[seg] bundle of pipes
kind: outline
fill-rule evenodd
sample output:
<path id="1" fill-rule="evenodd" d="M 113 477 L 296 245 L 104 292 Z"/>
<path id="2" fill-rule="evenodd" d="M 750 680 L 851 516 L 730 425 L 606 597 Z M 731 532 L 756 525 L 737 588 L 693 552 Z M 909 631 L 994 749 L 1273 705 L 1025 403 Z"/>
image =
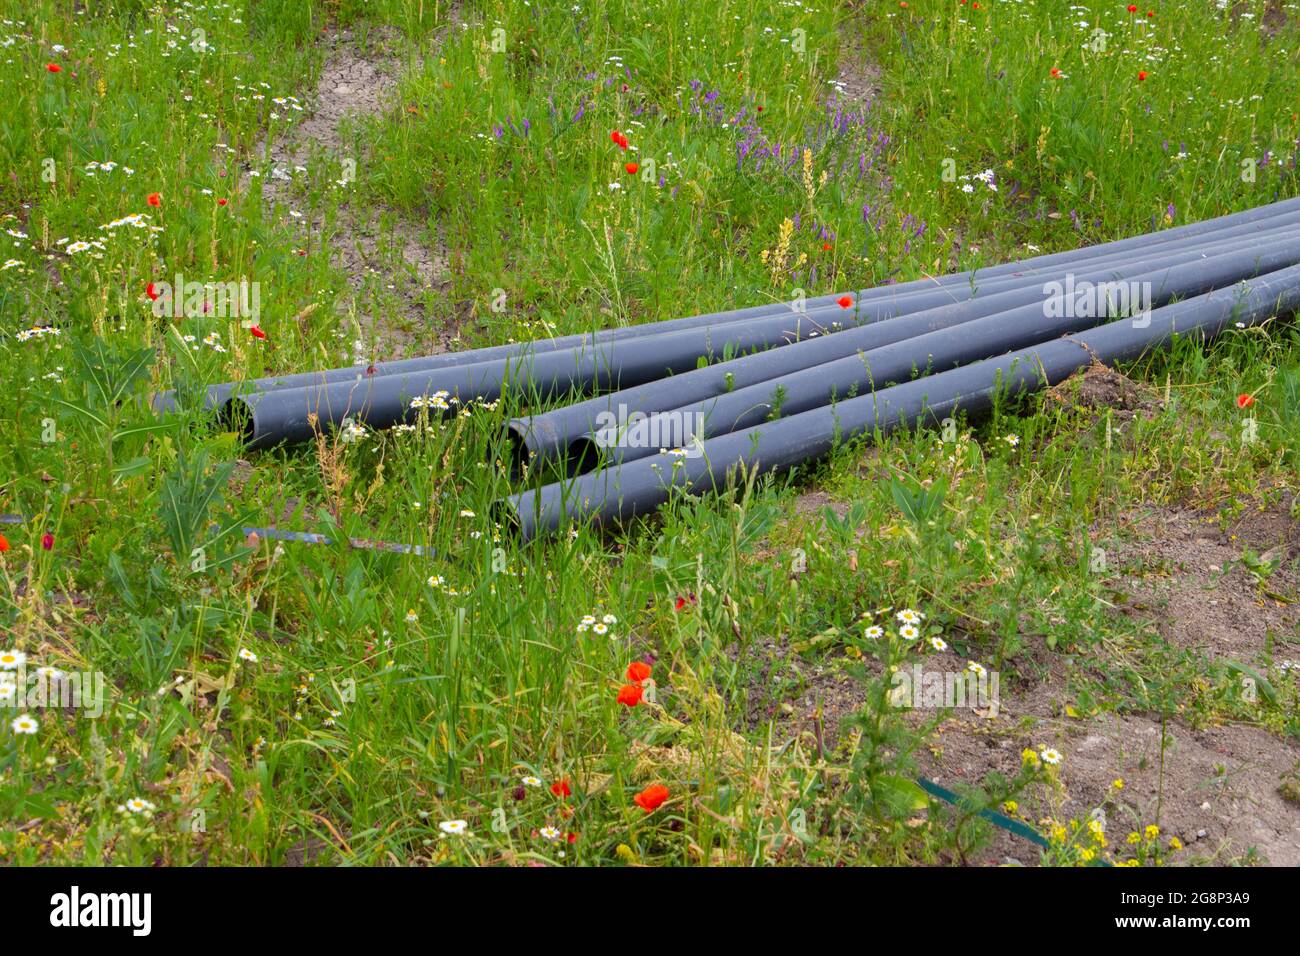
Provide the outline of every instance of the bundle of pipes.
<path id="1" fill-rule="evenodd" d="M 942 416 L 959 407 L 974 415 L 988 406 L 999 383 L 1013 392 L 1055 383 L 1095 359 L 1112 364 L 1165 344 L 1175 332 L 1212 337 L 1230 320 L 1247 325 L 1295 310 L 1300 292 L 1300 232 L 1288 203 L 1253 211 L 1278 214 L 1253 218 L 1254 228 L 1203 229 L 1180 249 L 1150 242 L 1141 258 L 1117 268 L 1113 258 L 1076 256 L 1057 291 L 1022 286 L 959 304 L 917 312 L 787 348 L 730 361 L 509 423 L 521 459 L 566 458 L 582 471 L 603 459 L 601 470 L 509 497 L 499 510 L 526 538 L 573 520 L 624 520 L 657 508 L 677 488 L 696 494 L 718 487 L 739 464 L 763 472 L 792 467 L 826 453 L 835 440 Z M 1097 292 L 1095 310 L 1072 311 L 1068 285 Z M 1129 314 L 1125 290 L 1144 289 L 1143 313 L 1130 322 L 1114 321 Z M 663 436 L 689 433 L 694 443 L 665 452 Z"/>
<path id="2" fill-rule="evenodd" d="M 661 436 L 682 432 L 682 423 L 702 421 L 705 438 L 765 421 L 779 403 L 781 414 L 797 412 L 910 376 L 913 369 L 949 367 L 1089 327 L 1110 310 L 1124 309 L 1130 288 L 1150 293 L 1143 306 L 1157 306 L 1300 261 L 1300 223 L 1269 233 L 1265 241 L 1242 248 L 1240 237 L 1217 238 L 1190 255 L 1185 251 L 1150 257 L 1136 265 L 1084 264 L 1082 274 L 1068 273 L 1075 289 L 1097 289 L 1096 310 L 1073 310 L 1074 298 L 1061 283 L 1059 316 L 1047 314 L 1044 301 L 1053 302 L 1041 278 L 1006 291 L 995 291 L 965 302 L 921 310 L 783 349 L 731 360 L 508 423 L 517 462 L 564 458 L 579 471 L 589 468 L 604 448 L 617 460 L 641 457 L 692 436 L 666 443 Z"/>
<path id="3" fill-rule="evenodd" d="M 218 385 L 209 388 L 205 403 L 242 429 L 253 448 L 311 439 L 316 427 L 338 426 L 348 416 L 379 429 L 412 419 L 411 399 L 441 391 L 459 402 L 490 401 L 508 393 L 539 402 L 603 390 L 623 390 L 671 377 L 669 393 L 701 363 L 744 353 L 766 353 L 778 347 L 878 323 L 889 328 L 842 354 L 933 330 L 923 322 L 889 324 L 890 320 L 922 313 L 939 328 L 1035 301 L 1044 281 L 1070 268 L 1114 269 L 1113 277 L 1128 276 L 1138 263 L 1158 268 L 1240 244 L 1243 253 L 1300 224 L 1300 198 L 1145 236 L 963 273 L 866 290 L 848 296 L 850 308 L 838 304 L 846 296 L 826 296 L 805 301 L 799 313 L 784 303 L 566 337 L 392 362 L 366 368 L 354 367 Z M 530 456 L 557 457 L 592 427 L 599 408 L 578 405 L 558 429 L 552 416 L 511 423 L 522 465 Z M 751 370 L 743 380 L 746 385 L 805 366 L 774 365 L 765 376 Z M 661 411 L 681 403 L 629 405 L 631 411 Z M 173 396 L 163 394 L 156 403 L 161 410 L 170 407 Z M 705 390 L 683 400 L 699 401 L 717 393 Z"/>
<path id="4" fill-rule="evenodd" d="M 1116 361 L 1164 343 L 1174 331 L 1214 334 L 1234 311 L 1241 322 L 1256 322 L 1292 307 L 1300 282 L 1300 198 L 1161 232 L 972 271 L 842 294 L 472 351 L 212 386 L 205 403 L 241 428 L 253 448 L 304 440 L 350 416 L 378 429 L 415 418 L 412 400 L 442 392 L 449 405 L 508 396 L 530 403 L 597 395 L 506 424 L 517 473 L 536 461 L 566 464 L 569 478 L 504 500 L 499 506 L 525 537 L 583 518 L 625 519 L 658 507 L 676 486 L 697 493 L 716 486 L 739 464 L 765 471 L 796 465 L 826 452 L 835 437 L 893 428 L 958 405 L 973 414 L 989 403 L 997 375 L 1019 390 L 1058 380 L 1089 360 L 1081 344 L 1103 361 Z M 1084 291 L 1092 293 L 1088 308 L 1076 308 Z"/>
<path id="5" fill-rule="evenodd" d="M 1293 265 L 1225 289 L 1193 297 L 1152 311 L 1148 324 L 1116 321 L 942 372 L 703 441 L 697 455 L 684 457 L 661 454 L 621 464 L 512 496 L 499 503 L 498 517 L 512 523 L 524 540 L 574 521 L 624 521 L 649 512 L 666 502 L 675 491 L 697 495 L 725 488 L 739 467 L 759 475 L 792 468 L 825 455 L 843 438 L 879 431 L 883 434 L 908 425 L 936 423 L 960 410 L 973 415 L 989 409 L 998 393 L 1009 396 L 1056 384 L 1095 361 L 1108 364 L 1133 359 L 1179 335 L 1213 338 L 1231 323 L 1248 326 L 1300 310 L 1300 265 Z"/>
<path id="6" fill-rule="evenodd" d="M 526 343 L 487 347 L 458 353 L 446 353 L 370 365 L 259 378 L 245 382 L 216 384 L 208 388 L 204 404 L 210 409 L 222 408 L 237 394 L 282 390 L 338 383 L 356 383 L 372 377 L 426 371 L 580 347 L 597 342 L 610 342 L 792 312 L 793 304 L 779 303 L 768 305 L 567 336 Z M 1043 269 L 1066 266 L 1102 255 L 1162 248 L 1210 233 L 1243 235 L 1262 230 L 1278 217 L 1300 211 L 1300 199 L 1293 199 L 1231 215 L 1166 230 L 1154 236 L 1142 236 L 991 267 L 978 271 L 979 282 L 1039 274 Z M 975 270 L 847 293 L 859 302 L 920 292 L 976 286 Z M 827 308 L 844 296 L 832 294 L 801 302 L 803 308 Z M 174 392 L 159 394 L 154 404 L 159 413 L 174 408 Z"/>

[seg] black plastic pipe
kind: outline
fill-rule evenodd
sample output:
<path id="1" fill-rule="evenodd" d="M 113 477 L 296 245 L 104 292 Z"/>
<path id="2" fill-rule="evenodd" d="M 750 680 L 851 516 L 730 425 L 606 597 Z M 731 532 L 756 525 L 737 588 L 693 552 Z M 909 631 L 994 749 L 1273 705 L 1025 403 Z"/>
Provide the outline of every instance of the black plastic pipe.
<path id="1" fill-rule="evenodd" d="M 792 301 L 764 305 L 563 336 L 475 349 L 317 371 L 270 376 L 238 382 L 209 385 L 205 397 L 205 408 L 220 408 L 235 395 L 345 382 L 354 383 L 373 377 L 458 367 L 604 343 L 646 337 L 714 325 L 800 313 Z M 902 310 L 909 297 L 943 288 L 945 283 L 917 283 L 915 288 L 881 286 L 861 293 L 862 300 L 888 299 L 897 302 Z M 156 395 L 153 406 L 160 414 L 174 408 L 174 391 Z M 818 307 L 827 311 L 836 305 L 837 296 L 818 297 Z M 1242 230 L 1262 228 L 1262 223 L 1237 227 Z"/>
<path id="2" fill-rule="evenodd" d="M 658 453 L 664 446 L 673 447 L 761 424 L 778 411 L 783 416 L 796 414 L 913 378 L 914 372 L 937 372 L 1096 326 L 1101 320 L 1119 318 L 1133 296 L 1148 307 L 1163 306 L 1175 297 L 1188 298 L 1300 263 L 1300 232 L 1292 231 L 1289 239 L 1279 238 L 1253 259 L 1237 251 L 1132 277 L 1116 302 L 1101 299 L 1110 290 L 1093 285 L 1092 292 L 1099 300 L 1082 315 L 1072 307 L 1077 298 L 1042 301 L 966 323 L 957 335 L 941 329 L 870 351 L 837 360 L 648 417 L 627 426 L 604 429 L 577 442 L 571 454 L 579 461 L 599 459 L 603 451 L 606 463 L 628 461 Z"/>
<path id="3" fill-rule="evenodd" d="M 530 343 L 517 343 L 360 366 L 274 376 L 209 386 L 206 396 L 206 408 L 220 408 L 235 394 L 358 381 L 371 377 L 451 367 L 578 347 L 596 342 L 607 342 L 793 312 L 790 302 L 772 304 L 541 340 Z M 866 289 L 850 294 L 858 303 L 907 295 L 917 292 L 979 284 L 1062 264 L 1115 255 L 1141 246 L 1146 252 L 1232 229 L 1242 235 L 1251 227 L 1266 229 L 1270 221 L 1300 213 L 1300 198 L 1150 234 L 975 270 Z M 803 307 L 816 309 L 832 306 L 844 293 L 806 299 Z M 154 409 L 161 414 L 174 408 L 174 392 L 164 392 L 154 398 Z"/>
<path id="4" fill-rule="evenodd" d="M 1041 301 L 1044 277 L 1034 276 L 1007 291 L 993 293 L 840 332 L 835 335 L 724 362 L 569 405 L 533 416 L 511 419 L 506 427 L 516 474 L 530 462 L 568 459 L 571 475 L 589 466 L 591 462 L 575 452 L 589 450 L 585 437 L 605 425 L 626 423 L 639 416 L 689 405 L 814 366 L 1000 312 Z M 1252 250 L 1267 248 L 1299 225 L 1288 219 L 1285 228 L 1245 237 L 1207 238 L 1201 245 L 1141 259 L 1129 253 L 1120 254 L 1127 267 L 1086 272 L 1077 279 L 1100 283 L 1219 254 L 1243 244 L 1242 255 L 1253 255 Z"/>
<path id="5" fill-rule="evenodd" d="M 497 518 L 510 522 L 524 540 L 575 521 L 617 522 L 651 513 L 676 493 L 698 495 L 726 487 L 739 465 L 760 474 L 788 469 L 825 455 L 845 438 L 921 423 L 934 423 L 962 411 L 972 416 L 989 408 L 999 392 L 1011 395 L 1059 382 L 1096 360 L 1108 364 L 1132 359 L 1168 343 L 1175 334 L 1212 338 L 1233 322 L 1251 325 L 1300 309 L 1300 265 L 1155 310 L 1146 328 L 1121 321 L 885 389 L 874 393 L 705 441 L 698 457 L 654 456 L 510 496 L 496 505 Z"/>

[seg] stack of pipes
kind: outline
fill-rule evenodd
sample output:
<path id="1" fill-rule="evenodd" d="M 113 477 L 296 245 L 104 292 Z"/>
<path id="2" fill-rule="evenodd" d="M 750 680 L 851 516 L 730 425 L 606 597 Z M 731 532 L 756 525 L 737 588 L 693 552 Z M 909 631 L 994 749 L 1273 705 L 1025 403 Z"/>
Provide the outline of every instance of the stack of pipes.
<path id="1" fill-rule="evenodd" d="M 511 395 L 529 407 L 579 396 L 591 397 L 507 422 L 505 435 L 517 475 L 535 474 L 540 463 L 555 463 L 566 478 L 510 496 L 498 506 L 524 539 L 584 520 L 622 521 L 657 509 L 678 488 L 697 495 L 726 485 L 738 465 L 761 473 L 790 468 L 826 454 L 840 439 L 988 409 L 997 391 L 1016 393 L 1054 384 L 1095 361 L 1113 365 L 1167 344 L 1175 334 L 1211 338 L 1229 325 L 1254 325 L 1300 307 L 1300 198 L 1200 223 L 984 269 L 830 296 L 457 353 L 211 386 L 205 403 L 242 431 L 253 448 L 305 441 L 318 429 L 352 419 L 378 429 L 413 420 L 430 395 L 451 408 Z M 166 411 L 173 397 L 164 394 L 155 404 Z"/>

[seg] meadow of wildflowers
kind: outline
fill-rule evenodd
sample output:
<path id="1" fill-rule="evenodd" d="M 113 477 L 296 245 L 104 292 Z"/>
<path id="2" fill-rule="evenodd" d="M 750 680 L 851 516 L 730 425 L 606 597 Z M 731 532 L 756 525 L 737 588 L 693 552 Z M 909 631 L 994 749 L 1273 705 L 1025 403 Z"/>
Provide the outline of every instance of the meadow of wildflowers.
<path id="1" fill-rule="evenodd" d="M 1197 343 L 994 410 L 992 416 L 845 446 L 797 474 L 672 503 L 653 520 L 517 544 L 491 504 L 521 486 L 504 455 L 502 423 L 525 409 L 517 397 L 447 412 L 447 395 L 428 395 L 420 422 L 381 432 L 351 420 L 305 447 L 251 453 L 200 409 L 207 384 L 612 327 L 892 282 L 1186 223 L 1300 194 L 1300 4 L 1009 0 L 863 3 L 315 0 L 91 4 L 0 2 L 0 376 L 7 400 L 0 421 L 0 861 L 7 863 L 658 865 L 1300 862 L 1291 774 L 1300 757 L 1296 438 L 1300 438 L 1300 342 L 1287 320 Z M 328 77 L 338 56 L 376 65 L 378 107 L 349 112 L 325 140 L 309 124 L 356 91 Z M 1250 830 L 1197 784 L 1251 754 L 1243 781 L 1266 829 Z M 1192 528 L 1182 552 L 1149 545 L 1151 518 Z M 917 666 L 950 678 L 934 691 L 897 682 Z M 439 264 L 433 281 L 412 277 L 410 242 Z M 953 702 L 955 686 L 998 687 L 998 701 Z M 178 411 L 158 417 L 148 398 L 174 388 Z M 1041 833 L 1043 844 L 1010 835 L 992 816 Z M 917 781 L 934 779 L 962 796 L 946 804 Z"/>

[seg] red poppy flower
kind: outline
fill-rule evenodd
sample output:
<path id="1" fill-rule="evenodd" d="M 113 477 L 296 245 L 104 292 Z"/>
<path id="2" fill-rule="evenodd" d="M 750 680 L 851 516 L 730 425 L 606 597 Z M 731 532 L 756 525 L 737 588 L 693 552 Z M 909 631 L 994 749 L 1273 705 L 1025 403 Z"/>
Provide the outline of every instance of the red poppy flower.
<path id="1" fill-rule="evenodd" d="M 1059 78 L 1061 75 L 1061 71 L 1058 67 L 1053 67 L 1050 71 L 1051 77 L 1055 78 Z"/>
<path id="2" fill-rule="evenodd" d="M 1255 402 L 1255 398 L 1246 392 L 1237 396 L 1236 403 L 1239 408 L 1243 409 L 1251 407 Z"/>
<path id="3" fill-rule="evenodd" d="M 634 802 L 648 813 L 651 813 L 660 807 L 667 799 L 670 792 L 667 787 L 661 784 L 654 784 L 645 788 L 633 798 Z"/>
<path id="4" fill-rule="evenodd" d="M 249 329 L 250 333 L 256 338 L 261 339 L 266 339 L 267 337 L 265 332 L 256 325 L 252 325 Z"/>
<path id="5" fill-rule="evenodd" d="M 56 74 L 62 72 L 62 67 L 55 63 L 46 63 L 46 70 L 51 73 Z"/>
<path id="6" fill-rule="evenodd" d="M 678 596 L 674 603 L 674 611 L 680 611 L 688 604 L 695 604 L 697 601 L 696 597 L 693 592 L 686 596 Z"/>
<path id="7" fill-rule="evenodd" d="M 619 130 L 613 130 L 610 134 L 610 138 L 613 143 L 618 144 L 620 140 L 621 134 Z"/>
<path id="8" fill-rule="evenodd" d="M 1131 4 L 1126 8 L 1130 14 L 1136 13 L 1138 9 L 1136 5 Z"/>
<path id="9" fill-rule="evenodd" d="M 1138 81 L 1144 81 L 1147 77 L 1147 71 L 1139 71 L 1138 76 Z"/>
<path id="10" fill-rule="evenodd" d="M 848 295 L 843 295 L 836 300 L 837 304 L 842 308 L 847 309 L 851 307 L 853 303 L 852 298 Z"/>
<path id="11" fill-rule="evenodd" d="M 149 193 L 145 200 L 149 206 L 156 207 L 161 207 L 161 197 L 159 192 Z"/>
<path id="12" fill-rule="evenodd" d="M 567 842 L 571 844 L 575 844 L 578 838 L 578 834 L 573 832 L 567 832 L 565 836 Z"/>
<path id="13" fill-rule="evenodd" d="M 831 249 L 831 245 L 829 242 L 825 242 L 822 247 L 823 251 L 828 251 Z"/>
<path id="14" fill-rule="evenodd" d="M 146 285 L 146 294 L 150 300 L 157 300 L 161 294 L 157 291 L 155 283 L 151 282 Z"/>
<path id="15" fill-rule="evenodd" d="M 223 207 L 227 205 L 228 201 L 226 198 L 218 198 L 217 203 L 218 205 Z"/>
<path id="16" fill-rule="evenodd" d="M 760 105 L 756 107 L 757 111 L 758 112 L 762 112 L 765 108 L 761 105 Z"/>
<path id="17" fill-rule="evenodd" d="M 650 677 L 652 668 L 651 666 L 641 661 L 635 661 L 630 663 L 627 669 L 626 676 L 628 680 L 635 683 L 643 681 Z"/>
<path id="18" fill-rule="evenodd" d="M 52 533 L 47 532 L 42 535 L 41 541 L 41 545 L 44 550 L 48 551 L 52 550 L 54 543 L 54 537 Z"/>
<path id="19" fill-rule="evenodd" d="M 630 708 L 637 706 L 641 702 L 643 695 L 643 691 L 640 686 L 632 684 L 626 684 L 621 686 L 616 699 L 618 703 L 622 704 Z"/>
<path id="20" fill-rule="evenodd" d="M 2 534 L 0 534 L 0 553 L 7 552 L 10 548 L 10 544 L 7 538 Z"/>
<path id="21" fill-rule="evenodd" d="M 563 798 L 571 796 L 572 792 L 567 777 L 553 783 L 550 788 L 551 792 L 556 796 Z"/>
<path id="22" fill-rule="evenodd" d="M 1150 18 L 1154 18 L 1155 14 L 1153 10 L 1150 10 L 1146 12 L 1146 17 Z"/>
<path id="23" fill-rule="evenodd" d="M 625 164 L 625 171 L 630 175 L 635 175 L 639 169 L 639 165 L 635 162 L 629 162 Z"/>

